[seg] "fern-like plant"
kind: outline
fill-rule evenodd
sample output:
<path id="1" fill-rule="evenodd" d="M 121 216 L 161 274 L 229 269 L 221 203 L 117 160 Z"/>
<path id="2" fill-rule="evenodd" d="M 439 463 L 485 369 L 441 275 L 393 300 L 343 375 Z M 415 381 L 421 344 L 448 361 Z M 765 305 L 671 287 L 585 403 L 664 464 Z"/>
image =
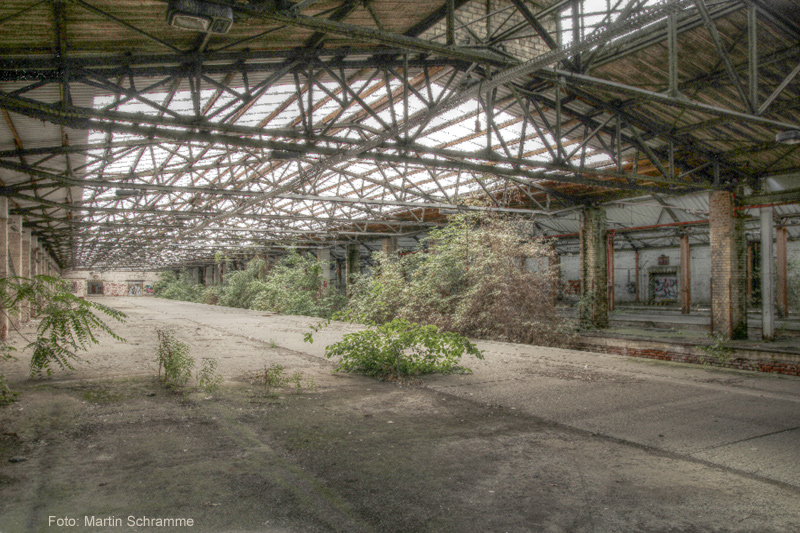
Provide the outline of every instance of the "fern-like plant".
<path id="1" fill-rule="evenodd" d="M 65 281 L 51 276 L 38 275 L 31 278 L 15 277 L 0 278 L 0 306 L 5 314 L 13 314 L 20 304 L 27 302 L 30 306 L 32 319 L 40 320 L 36 332 L 36 339 L 30 340 L 23 336 L 28 343 L 25 347 L 33 350 L 30 366 L 31 376 L 51 375 L 55 367 L 72 370 L 72 361 L 79 359 L 77 352 L 84 351 L 92 344 L 96 344 L 100 342 L 96 335 L 97 331 L 106 333 L 117 341 L 124 342 L 123 338 L 114 333 L 97 312 L 120 322 L 124 322 L 126 314 L 101 304 L 79 298 L 71 293 Z M 4 343 L 0 343 L 6 359 L 14 348 Z"/>

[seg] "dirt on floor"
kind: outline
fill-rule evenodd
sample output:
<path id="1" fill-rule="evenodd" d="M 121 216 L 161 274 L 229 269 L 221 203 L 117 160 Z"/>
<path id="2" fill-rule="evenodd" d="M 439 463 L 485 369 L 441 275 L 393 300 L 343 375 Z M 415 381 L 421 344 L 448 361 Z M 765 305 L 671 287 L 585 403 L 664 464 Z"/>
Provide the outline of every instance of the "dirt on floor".
<path id="1" fill-rule="evenodd" d="M 332 374 L 331 361 L 180 319 L 152 316 L 129 308 L 129 322 L 114 329 L 129 341 L 121 346 L 109 340 L 92 349 L 75 373 L 60 373 L 47 380 L 27 380 L 24 360 L 5 367 L 21 400 L 0 410 L 0 533 L 48 531 L 416 532 L 631 531 L 798 531 L 798 490 L 768 483 L 721 468 L 550 422 L 509 408 L 473 401 L 428 388 L 425 379 L 409 384 L 385 383 L 361 376 Z M 194 358 L 215 357 L 226 383 L 212 395 L 192 389 L 171 391 L 156 378 L 154 326 L 172 325 L 178 337 L 190 343 Z M 301 385 L 268 390 L 252 379 L 252 373 L 273 364 L 282 364 L 287 374 L 302 373 Z"/>

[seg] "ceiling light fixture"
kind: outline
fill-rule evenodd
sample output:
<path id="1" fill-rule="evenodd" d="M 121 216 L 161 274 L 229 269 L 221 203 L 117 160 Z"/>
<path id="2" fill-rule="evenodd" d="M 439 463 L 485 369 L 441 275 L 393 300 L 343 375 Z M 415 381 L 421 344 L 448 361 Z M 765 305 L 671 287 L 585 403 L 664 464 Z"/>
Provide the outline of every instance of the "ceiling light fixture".
<path id="1" fill-rule="evenodd" d="M 233 22 L 233 11 L 231 7 L 201 0 L 169 0 L 167 12 L 167 20 L 170 25 L 177 28 L 187 30 L 222 34 L 227 33 Z"/>

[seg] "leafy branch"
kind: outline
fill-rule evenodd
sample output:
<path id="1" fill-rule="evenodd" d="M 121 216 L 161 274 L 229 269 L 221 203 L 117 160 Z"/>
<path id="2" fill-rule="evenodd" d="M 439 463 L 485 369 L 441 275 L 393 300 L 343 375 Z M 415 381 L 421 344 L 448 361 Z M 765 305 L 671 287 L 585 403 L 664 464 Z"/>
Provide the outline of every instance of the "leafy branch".
<path id="1" fill-rule="evenodd" d="M 0 278 L 0 305 L 4 314 L 16 314 L 20 305 L 26 303 L 30 305 L 31 319 L 40 319 L 34 339 L 30 339 L 17 329 L 24 340 L 29 343 L 23 348 L 33 350 L 30 366 L 31 377 L 52 374 L 54 366 L 64 369 L 73 370 L 71 360 L 79 360 L 77 352 L 87 350 L 90 345 L 99 343 L 96 332 L 104 332 L 119 342 L 124 342 L 123 338 L 114 333 L 96 312 L 123 323 L 127 315 L 119 311 L 98 303 L 82 299 L 72 294 L 63 280 L 50 276 L 38 275 L 31 278 L 17 277 Z M 14 348 L 2 342 L 3 358 L 7 358 Z"/>

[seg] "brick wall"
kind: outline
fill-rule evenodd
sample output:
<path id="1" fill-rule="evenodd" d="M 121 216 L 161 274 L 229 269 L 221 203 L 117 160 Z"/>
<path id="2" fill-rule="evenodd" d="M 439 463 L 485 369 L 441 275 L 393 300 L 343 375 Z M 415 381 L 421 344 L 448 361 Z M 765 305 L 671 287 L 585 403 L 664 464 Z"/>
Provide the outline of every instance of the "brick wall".
<path id="1" fill-rule="evenodd" d="M 712 331 L 720 334 L 727 338 L 747 338 L 746 246 L 743 228 L 744 219 L 734 213 L 734 194 L 726 191 L 711 191 L 709 196 L 710 244 L 712 299 Z"/>
<path id="2" fill-rule="evenodd" d="M 752 371 L 766 372 L 800 376 L 800 354 L 789 352 L 766 351 L 757 349 L 734 348 L 718 357 L 704 351 L 702 345 L 683 343 L 660 343 L 649 340 L 617 339 L 600 337 L 582 336 L 571 348 L 592 352 L 655 359 L 666 361 L 697 364 Z"/>

